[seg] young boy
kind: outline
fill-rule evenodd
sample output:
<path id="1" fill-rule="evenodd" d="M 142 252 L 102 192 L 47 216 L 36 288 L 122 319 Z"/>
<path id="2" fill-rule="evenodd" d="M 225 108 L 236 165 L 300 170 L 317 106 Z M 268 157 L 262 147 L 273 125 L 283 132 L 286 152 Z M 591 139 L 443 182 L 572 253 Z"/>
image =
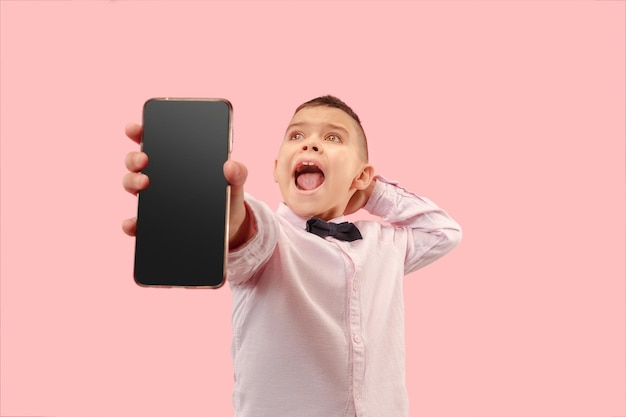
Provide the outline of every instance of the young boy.
<path id="1" fill-rule="evenodd" d="M 237 417 L 408 417 L 408 399 L 405 383 L 403 276 L 432 262 L 451 250 L 461 240 L 460 226 L 433 203 L 406 191 L 394 183 L 376 175 L 368 160 L 366 137 L 358 117 L 344 102 L 330 95 L 311 100 L 298 107 L 288 127 L 275 162 L 274 176 L 284 200 L 274 212 L 242 190 L 248 172 L 242 164 L 230 160 L 224 166 L 224 173 L 231 186 L 230 241 L 227 278 L 233 294 L 232 343 L 235 377 L 233 402 Z M 147 176 L 137 173 L 147 165 L 147 156 L 138 151 L 127 154 L 126 165 L 131 172 L 124 177 L 124 187 L 134 194 L 148 186 Z M 362 208 L 389 224 L 370 221 L 356 221 L 357 231 L 343 217 Z M 139 144 L 142 126 L 128 125 L 126 134 Z M 126 234 L 134 235 L 136 219 L 128 219 L 122 224 Z"/>

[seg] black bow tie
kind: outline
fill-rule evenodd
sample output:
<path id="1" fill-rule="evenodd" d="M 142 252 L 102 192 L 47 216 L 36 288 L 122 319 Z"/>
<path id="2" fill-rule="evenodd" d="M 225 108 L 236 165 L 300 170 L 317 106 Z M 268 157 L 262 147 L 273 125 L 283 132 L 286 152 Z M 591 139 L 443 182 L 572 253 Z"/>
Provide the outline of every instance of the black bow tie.
<path id="1" fill-rule="evenodd" d="M 307 221 L 306 228 L 307 231 L 322 237 L 332 236 L 339 240 L 348 241 L 350 242 L 355 240 L 362 239 L 362 236 L 357 227 L 352 223 L 347 222 L 337 223 L 330 223 L 318 218 L 314 217 Z"/>

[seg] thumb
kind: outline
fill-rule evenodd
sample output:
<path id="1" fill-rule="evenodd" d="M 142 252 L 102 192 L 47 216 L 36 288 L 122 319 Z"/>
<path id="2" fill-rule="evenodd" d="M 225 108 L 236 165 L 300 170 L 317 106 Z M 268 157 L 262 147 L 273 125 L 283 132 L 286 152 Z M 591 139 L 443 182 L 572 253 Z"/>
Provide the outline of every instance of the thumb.
<path id="1" fill-rule="evenodd" d="M 231 187 L 230 191 L 231 207 L 231 211 L 233 208 L 238 209 L 240 206 L 243 210 L 244 191 L 243 187 L 247 178 L 248 172 L 246 166 L 241 163 L 230 160 L 225 162 L 223 169 L 225 177 Z"/>

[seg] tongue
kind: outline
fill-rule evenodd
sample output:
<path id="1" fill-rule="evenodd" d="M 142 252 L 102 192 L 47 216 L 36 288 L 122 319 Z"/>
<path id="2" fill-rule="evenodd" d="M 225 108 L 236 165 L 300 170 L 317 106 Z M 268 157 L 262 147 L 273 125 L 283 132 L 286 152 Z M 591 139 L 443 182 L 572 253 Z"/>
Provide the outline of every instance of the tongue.
<path id="1" fill-rule="evenodd" d="M 301 173 L 297 179 L 297 183 L 300 188 L 304 190 L 311 190 L 316 188 L 320 186 L 323 182 L 324 178 L 321 173 Z"/>

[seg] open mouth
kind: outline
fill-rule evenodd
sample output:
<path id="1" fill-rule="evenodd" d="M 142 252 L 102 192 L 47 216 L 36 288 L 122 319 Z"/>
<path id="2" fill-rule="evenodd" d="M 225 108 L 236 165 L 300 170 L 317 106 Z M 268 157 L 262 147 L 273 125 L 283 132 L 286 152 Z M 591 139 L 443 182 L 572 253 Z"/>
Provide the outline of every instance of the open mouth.
<path id="1" fill-rule="evenodd" d="M 296 187 L 300 190 L 308 191 L 313 190 L 321 186 L 325 179 L 324 173 L 316 163 L 312 161 L 302 161 L 297 164 L 294 173 Z"/>

